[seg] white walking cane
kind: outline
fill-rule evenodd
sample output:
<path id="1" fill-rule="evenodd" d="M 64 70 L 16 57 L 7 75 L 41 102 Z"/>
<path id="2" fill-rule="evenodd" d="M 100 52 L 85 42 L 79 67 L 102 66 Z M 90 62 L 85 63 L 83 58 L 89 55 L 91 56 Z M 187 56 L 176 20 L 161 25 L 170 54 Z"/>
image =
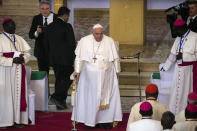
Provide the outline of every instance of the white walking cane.
<path id="1" fill-rule="evenodd" d="M 70 131 L 77 131 L 76 126 L 77 112 L 77 101 L 78 93 L 77 89 L 78 83 L 78 78 L 74 78 L 73 74 L 72 73 L 71 78 L 73 81 L 73 86 L 72 87 L 74 88 L 72 88 L 71 103 L 74 109 L 73 115 L 74 114 L 73 129 Z"/>

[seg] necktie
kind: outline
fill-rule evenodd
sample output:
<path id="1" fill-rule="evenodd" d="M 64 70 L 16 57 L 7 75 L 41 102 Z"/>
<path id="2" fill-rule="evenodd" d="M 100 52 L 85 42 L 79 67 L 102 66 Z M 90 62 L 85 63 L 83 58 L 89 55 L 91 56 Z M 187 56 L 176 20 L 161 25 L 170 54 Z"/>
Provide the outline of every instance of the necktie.
<path id="1" fill-rule="evenodd" d="M 44 27 L 46 27 L 48 25 L 47 20 L 47 18 L 45 18 Z"/>

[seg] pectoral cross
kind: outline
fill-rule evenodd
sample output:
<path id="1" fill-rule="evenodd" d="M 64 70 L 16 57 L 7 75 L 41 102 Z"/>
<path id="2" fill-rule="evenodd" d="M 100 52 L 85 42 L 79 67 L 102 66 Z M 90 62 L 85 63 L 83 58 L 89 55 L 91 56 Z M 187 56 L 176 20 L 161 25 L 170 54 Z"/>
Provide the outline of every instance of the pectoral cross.
<path id="1" fill-rule="evenodd" d="M 94 62 L 94 64 L 97 59 L 94 55 L 93 60 Z"/>

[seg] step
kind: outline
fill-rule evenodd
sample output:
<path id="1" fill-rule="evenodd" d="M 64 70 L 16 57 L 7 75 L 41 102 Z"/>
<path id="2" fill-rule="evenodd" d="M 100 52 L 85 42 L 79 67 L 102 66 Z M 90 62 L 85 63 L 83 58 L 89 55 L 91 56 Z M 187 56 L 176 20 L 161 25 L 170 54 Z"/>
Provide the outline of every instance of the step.
<path id="1" fill-rule="evenodd" d="M 132 62 L 134 61 L 129 62 L 129 60 L 125 61 L 121 61 L 121 71 L 124 72 L 136 72 L 138 70 L 137 63 L 138 62 Z M 140 68 L 141 72 L 158 72 L 159 68 L 159 63 L 149 63 L 141 62 L 140 64 Z"/>
<path id="2" fill-rule="evenodd" d="M 131 60 L 127 59 L 128 60 L 121 60 L 121 71 L 124 72 L 137 72 L 137 62 L 135 60 Z M 140 68 L 141 72 L 158 72 L 159 70 L 159 64 L 158 62 L 154 62 L 150 61 L 151 62 L 145 61 L 147 62 L 140 62 Z M 37 61 L 36 60 L 32 60 L 30 61 L 25 65 L 31 66 L 33 70 L 38 70 L 37 63 Z"/>
<path id="3" fill-rule="evenodd" d="M 131 97 L 138 96 L 139 96 L 139 86 L 137 85 L 121 85 L 119 86 L 120 92 L 120 96 L 123 97 L 129 96 L 129 97 L 133 96 Z M 53 94 L 54 92 L 54 88 L 55 90 L 54 86 L 56 85 L 52 84 L 49 84 L 50 89 L 50 93 Z M 140 87 L 142 88 L 141 91 L 141 95 L 144 96 L 145 96 L 145 86 Z M 68 95 L 71 95 L 71 89 L 72 91 L 71 87 L 68 92 Z"/>
<path id="4" fill-rule="evenodd" d="M 138 85 L 139 83 L 138 73 L 136 72 L 121 72 L 119 78 L 119 84 L 122 85 Z M 150 83 L 150 79 L 152 72 L 141 72 L 140 75 L 141 81 L 141 85 L 146 85 Z"/>
<path id="5" fill-rule="evenodd" d="M 121 72 L 119 76 L 119 84 L 122 85 L 138 85 L 139 82 L 138 77 L 138 73 L 136 72 Z M 146 85 L 150 83 L 150 79 L 152 72 L 141 72 L 141 85 Z M 55 83 L 55 77 L 52 71 L 50 71 L 49 78 L 49 83 Z"/>

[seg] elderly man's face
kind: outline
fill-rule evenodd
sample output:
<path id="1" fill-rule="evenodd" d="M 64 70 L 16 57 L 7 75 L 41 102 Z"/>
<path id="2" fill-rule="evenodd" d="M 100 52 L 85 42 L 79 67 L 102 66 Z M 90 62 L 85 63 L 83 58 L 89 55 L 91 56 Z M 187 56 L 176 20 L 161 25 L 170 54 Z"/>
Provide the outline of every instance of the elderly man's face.
<path id="1" fill-rule="evenodd" d="M 103 29 L 101 28 L 97 28 L 93 30 L 93 35 L 96 41 L 99 42 L 102 40 L 103 36 Z"/>
<path id="2" fill-rule="evenodd" d="M 48 17 L 50 13 L 51 10 L 49 5 L 47 4 L 42 4 L 40 7 L 40 12 L 44 17 Z"/>
<path id="3" fill-rule="evenodd" d="M 189 7 L 189 15 L 192 17 L 196 15 L 197 15 L 197 5 L 195 4 L 190 4 Z"/>

